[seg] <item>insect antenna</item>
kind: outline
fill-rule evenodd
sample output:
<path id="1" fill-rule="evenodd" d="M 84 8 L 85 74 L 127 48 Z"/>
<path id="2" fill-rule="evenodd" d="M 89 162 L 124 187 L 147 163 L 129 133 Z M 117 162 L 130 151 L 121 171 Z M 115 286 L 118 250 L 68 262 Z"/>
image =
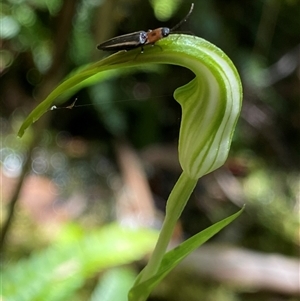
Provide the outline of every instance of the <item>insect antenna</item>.
<path id="1" fill-rule="evenodd" d="M 191 7 L 187 15 L 177 24 L 172 28 L 171 27 L 170 32 L 172 32 L 173 33 L 175 29 L 179 28 L 188 18 L 192 12 L 194 7 L 194 2 L 193 4 L 192 2 Z"/>

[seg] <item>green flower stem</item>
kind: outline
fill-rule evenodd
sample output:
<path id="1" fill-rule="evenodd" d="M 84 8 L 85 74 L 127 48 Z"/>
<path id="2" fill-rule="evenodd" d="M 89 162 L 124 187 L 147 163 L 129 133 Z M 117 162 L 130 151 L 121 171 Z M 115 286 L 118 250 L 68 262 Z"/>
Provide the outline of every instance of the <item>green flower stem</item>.
<path id="1" fill-rule="evenodd" d="M 150 259 L 147 265 L 143 271 L 140 280 L 139 278 L 139 283 L 144 281 L 148 279 L 153 276 L 157 272 L 170 241 L 176 224 L 187 202 L 197 183 L 197 179 L 192 179 L 184 172 L 183 172 L 176 183 L 167 201 L 166 211 L 166 215 L 157 243 Z"/>

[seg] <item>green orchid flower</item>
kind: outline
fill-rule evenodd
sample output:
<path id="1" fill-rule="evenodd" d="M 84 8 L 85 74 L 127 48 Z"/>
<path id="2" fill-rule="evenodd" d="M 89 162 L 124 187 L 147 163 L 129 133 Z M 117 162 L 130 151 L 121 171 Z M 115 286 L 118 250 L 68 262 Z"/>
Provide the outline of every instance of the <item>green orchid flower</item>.
<path id="1" fill-rule="evenodd" d="M 179 137 L 179 159 L 183 172 L 174 187 L 167 202 L 166 215 L 159 238 L 153 253 L 147 265 L 138 277 L 135 284 L 129 293 L 129 301 L 144 301 L 155 286 L 174 266 L 170 261 L 179 262 L 192 251 L 211 237 L 236 218 L 242 210 L 230 217 L 197 234 L 194 239 L 183 243 L 184 247 L 174 250 L 171 254 L 165 252 L 169 243 L 176 223 L 180 216 L 199 178 L 221 166 L 225 161 L 228 155 L 236 123 L 240 113 L 242 102 L 242 88 L 239 75 L 230 59 L 217 47 L 203 39 L 194 36 L 181 34 L 173 34 L 168 37 L 157 42 L 155 47 L 146 46 L 142 54 L 139 49 L 126 52 L 121 51 L 74 73 L 70 76 L 55 89 L 48 96 L 26 119 L 20 129 L 18 136 L 22 136 L 30 124 L 38 119 L 54 105 L 56 99 L 60 104 L 71 94 L 83 87 L 110 76 L 107 72 L 117 72 L 122 68 L 140 67 L 149 64 L 170 64 L 182 66 L 189 69 L 195 74 L 195 78 L 189 83 L 175 91 L 174 97 L 182 107 L 182 118 Z"/>

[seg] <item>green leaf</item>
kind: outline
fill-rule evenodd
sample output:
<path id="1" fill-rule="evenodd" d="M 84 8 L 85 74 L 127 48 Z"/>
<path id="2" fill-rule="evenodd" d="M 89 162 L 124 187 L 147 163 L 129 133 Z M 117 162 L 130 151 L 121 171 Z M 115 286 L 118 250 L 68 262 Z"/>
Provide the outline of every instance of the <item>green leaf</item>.
<path id="1" fill-rule="evenodd" d="M 128 268 L 124 267 L 119 267 L 111 269 L 104 273 L 104 274 L 99 280 L 99 282 L 94 291 L 90 300 L 91 301 L 127 301 L 127 294 L 129 290 L 132 286 L 136 277 L 136 273 L 132 270 Z"/>
<path id="2" fill-rule="evenodd" d="M 28 259 L 22 260 L 15 264 L 4 267 L 0 276 L 2 280 L 0 299 L 11 301 L 15 301 L 20 300 L 27 301 L 55 301 L 72 300 L 71 296 L 83 285 L 86 279 L 105 269 L 128 263 L 140 259 L 152 250 L 157 238 L 157 232 L 144 229 L 129 229 L 114 224 L 104 227 L 100 230 L 89 233 L 76 240 L 72 239 L 65 242 L 61 240 L 55 245 L 46 250 L 34 254 Z"/>
<path id="3" fill-rule="evenodd" d="M 145 281 L 140 283 L 139 282 L 143 272 L 138 276 L 135 283 L 139 283 L 133 287 L 130 291 L 128 300 L 131 301 L 145 300 L 146 298 L 157 284 L 173 269 L 186 257 L 225 227 L 233 221 L 243 212 L 244 208 L 241 209 L 241 210 L 234 214 L 230 216 L 202 231 L 185 241 L 177 247 L 170 251 L 165 254 L 163 258 L 162 262 L 157 273 L 152 277 Z"/>

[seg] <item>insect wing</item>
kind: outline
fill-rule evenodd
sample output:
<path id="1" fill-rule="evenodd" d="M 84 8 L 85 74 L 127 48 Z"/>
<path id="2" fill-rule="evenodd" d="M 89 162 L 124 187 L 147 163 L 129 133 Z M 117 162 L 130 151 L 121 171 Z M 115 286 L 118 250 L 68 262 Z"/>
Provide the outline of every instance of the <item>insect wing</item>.
<path id="1" fill-rule="evenodd" d="M 145 44 L 147 40 L 147 32 L 143 31 L 138 31 L 132 33 L 119 36 L 115 37 L 104 42 L 98 45 L 97 47 L 99 50 L 110 51 L 124 50 L 128 50 L 136 48 Z"/>

